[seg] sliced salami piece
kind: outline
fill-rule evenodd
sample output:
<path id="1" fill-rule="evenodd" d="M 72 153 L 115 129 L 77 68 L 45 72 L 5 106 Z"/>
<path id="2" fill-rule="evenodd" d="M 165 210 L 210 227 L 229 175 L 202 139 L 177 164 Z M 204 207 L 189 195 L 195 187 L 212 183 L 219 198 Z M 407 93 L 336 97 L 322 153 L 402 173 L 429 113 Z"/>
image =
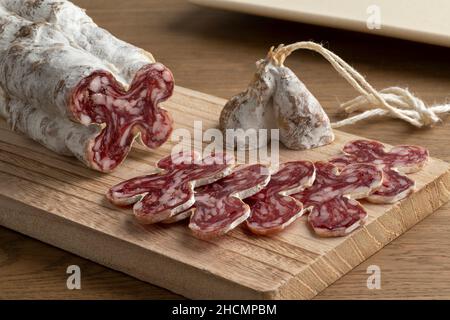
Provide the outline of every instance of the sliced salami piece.
<path id="1" fill-rule="evenodd" d="M 194 187 L 203 185 L 214 182 L 230 174 L 233 168 L 233 164 L 229 164 L 224 161 L 225 155 L 219 154 L 206 158 L 202 161 L 198 161 L 198 154 L 192 153 L 192 163 L 179 166 L 169 156 L 159 161 L 167 169 L 160 172 L 144 176 L 137 177 L 123 182 L 111 188 L 106 195 L 111 202 L 117 205 L 124 206 L 134 204 L 133 211 L 136 218 L 141 222 L 147 224 L 156 223 L 169 218 L 190 208 L 194 203 Z M 211 162 L 210 157 L 218 159 L 215 164 Z"/>
<path id="2" fill-rule="evenodd" d="M 236 227 L 250 216 L 250 207 L 242 200 L 255 194 L 267 185 L 270 179 L 270 174 L 267 166 L 256 164 L 242 167 L 236 170 L 230 175 L 212 184 L 210 184 L 196 190 L 195 199 L 195 204 L 191 210 L 192 214 L 190 220 L 189 227 L 197 238 L 208 239 L 223 235 Z"/>
<path id="3" fill-rule="evenodd" d="M 190 208 L 190 209 L 181 213 L 175 215 L 169 218 L 162 221 L 161 222 L 161 223 L 166 224 L 170 224 L 179 222 L 187 219 L 190 218 L 193 212 L 193 208 Z"/>
<path id="4" fill-rule="evenodd" d="M 196 152 L 185 152 L 187 153 L 180 152 L 167 157 L 161 159 L 157 162 L 156 166 L 161 169 L 169 170 L 177 168 L 190 167 L 192 164 L 202 160 L 200 153 Z"/>
<path id="5" fill-rule="evenodd" d="M 1 0 L 0 5 L 0 83 L 4 104 L 0 106 L 0 114 L 8 121 L 12 128 L 21 132 L 54 151 L 75 156 L 88 166 L 99 171 L 109 172 L 118 166 L 127 155 L 135 138 L 140 137 L 141 142 L 149 148 L 156 148 L 167 140 L 172 130 L 172 120 L 168 112 L 158 105 L 172 95 L 174 83 L 172 73 L 160 63 L 155 63 L 150 54 L 115 38 L 103 29 L 97 27 L 81 9 L 66 1 Z M 79 125 L 70 125 L 74 121 Z"/>
<path id="6" fill-rule="evenodd" d="M 366 197 L 377 188 L 381 186 L 383 173 L 381 169 L 371 164 L 351 164 L 347 166 L 341 171 L 333 164 L 325 162 L 316 162 L 316 179 L 311 187 L 291 196 L 303 203 L 305 208 L 309 213 L 308 220 L 315 232 L 320 236 L 327 237 L 344 236 L 364 224 L 367 217 L 367 211 L 354 199 L 360 199 Z"/>
<path id="7" fill-rule="evenodd" d="M 291 194 L 297 193 L 313 184 L 315 177 L 315 169 L 313 163 L 308 161 L 295 161 L 282 164 L 276 174 L 272 174 L 270 182 L 263 190 L 246 200 L 251 209 L 251 215 L 247 220 L 247 226 L 253 233 L 264 235 L 272 234 L 282 230 L 293 222 L 303 214 L 303 204 L 294 198 L 290 197 Z"/>
<path id="8" fill-rule="evenodd" d="M 367 199 L 372 202 L 377 203 L 394 203 L 406 197 L 414 191 L 415 186 L 415 182 L 411 179 L 404 175 L 404 173 L 411 173 L 419 171 L 426 163 L 429 157 L 428 149 L 418 146 L 412 146 L 404 145 L 393 147 L 390 151 L 386 151 L 384 145 L 376 141 L 364 140 L 356 140 L 346 144 L 343 149 L 344 154 L 333 158 L 331 162 L 341 168 L 352 163 L 367 163 L 376 165 L 383 169 L 384 178 L 382 186 L 373 192 Z"/>

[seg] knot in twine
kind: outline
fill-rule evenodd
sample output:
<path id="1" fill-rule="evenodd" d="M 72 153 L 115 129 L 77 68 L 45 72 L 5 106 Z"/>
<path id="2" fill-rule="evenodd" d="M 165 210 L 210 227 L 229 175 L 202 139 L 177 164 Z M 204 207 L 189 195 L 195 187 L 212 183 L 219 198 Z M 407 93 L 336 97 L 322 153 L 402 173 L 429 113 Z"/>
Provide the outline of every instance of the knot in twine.
<path id="1" fill-rule="evenodd" d="M 389 87 L 378 92 L 380 98 L 376 98 L 373 94 L 366 95 L 362 95 L 347 102 L 339 106 L 348 114 L 360 111 L 365 111 L 355 116 L 348 118 L 333 124 L 334 127 L 339 127 L 355 123 L 361 120 L 377 116 L 388 116 L 402 119 L 417 127 L 428 127 L 442 121 L 437 114 L 450 112 L 450 104 L 438 105 L 429 108 L 421 99 L 413 95 L 408 89 L 397 87 Z M 386 108 L 386 105 L 390 106 L 392 108 Z"/>
<path id="2" fill-rule="evenodd" d="M 314 42 L 298 42 L 286 46 L 282 45 L 271 49 L 270 55 L 278 65 L 282 65 L 287 57 L 296 50 L 301 49 L 307 49 L 320 53 L 347 82 L 361 94 L 359 96 L 339 106 L 348 114 L 359 111 L 362 113 L 331 124 L 335 128 L 356 123 L 356 122 L 376 116 L 389 116 L 394 118 L 398 118 L 409 123 L 414 126 L 419 128 L 433 125 L 442 121 L 437 114 L 450 112 L 450 104 L 437 105 L 429 107 L 419 98 L 410 93 L 408 89 L 397 87 L 391 87 L 378 91 L 369 84 L 361 74 L 338 56 L 321 45 Z"/>

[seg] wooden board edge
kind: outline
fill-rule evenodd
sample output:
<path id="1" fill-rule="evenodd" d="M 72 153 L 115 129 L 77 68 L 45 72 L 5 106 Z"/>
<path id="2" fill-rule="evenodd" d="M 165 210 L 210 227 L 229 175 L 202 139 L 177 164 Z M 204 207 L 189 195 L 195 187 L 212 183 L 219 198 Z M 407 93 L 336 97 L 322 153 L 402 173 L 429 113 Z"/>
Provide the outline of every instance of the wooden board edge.
<path id="1" fill-rule="evenodd" d="M 0 195 L 0 225 L 79 256 L 112 269 L 126 274 L 138 279 L 164 288 L 188 298 L 197 299 L 265 299 L 263 293 L 210 273 L 205 270 L 198 269 L 176 260 L 147 250 L 141 246 L 131 244 L 102 232 L 48 213 L 16 200 Z M 211 286 L 211 277 L 214 278 L 214 286 Z"/>
<path id="2" fill-rule="evenodd" d="M 189 298 L 200 299 L 310 299 L 424 218 L 450 199 L 450 166 L 444 161 L 447 168 L 439 177 L 426 185 L 364 228 L 355 232 L 351 238 L 326 255 L 322 255 L 306 269 L 293 276 L 277 288 L 266 291 L 259 291 L 224 278 L 211 274 L 205 270 L 197 269 L 168 257 L 147 250 L 137 245 L 131 244 L 99 231 L 51 214 L 15 199 L 0 195 L 0 225 L 9 228 L 118 271 L 128 274 L 136 278 L 168 289 Z M 398 223 L 396 215 L 414 210 L 415 215 L 406 215 L 414 218 L 402 217 L 403 223 Z M 336 265 L 333 255 L 342 260 L 342 265 Z M 343 261 L 342 256 L 353 256 L 353 261 Z M 209 285 L 212 276 L 214 280 L 214 286 Z M 94 246 L 85 244 L 94 242 Z M 392 229 L 385 228 L 392 224 Z M 359 254 L 352 254 L 356 250 Z M 162 272 L 166 277 L 161 277 Z"/>
<path id="3" fill-rule="evenodd" d="M 262 293 L 265 299 L 312 299 L 323 290 L 364 261 L 428 216 L 450 200 L 450 164 L 447 170 L 437 178 L 399 203 L 384 214 L 368 224 L 354 232 L 352 237 L 345 241 L 334 250 L 316 259 L 308 268 L 301 271 L 272 292 Z M 353 261 L 346 261 L 341 257 L 348 256 L 349 251 L 355 253 Z M 403 214 L 409 216 L 398 219 L 396 215 Z M 331 262 L 341 259 L 342 263 L 338 265 Z M 301 291 L 307 293 L 302 295 Z"/>
<path id="4" fill-rule="evenodd" d="M 258 291 L 226 279 L 195 268 L 178 261 L 150 251 L 77 223 L 69 221 L 0 194 L 0 224 L 6 227 L 113 269 L 130 275 L 140 280 L 161 286 L 189 298 L 200 299 L 310 299 L 413 226 L 445 203 L 450 200 L 450 168 L 444 173 L 365 227 L 356 231 L 353 236 L 326 255 L 321 256 L 306 269 L 300 272 L 274 290 L 266 291 Z M 406 212 L 414 211 L 413 219 L 402 218 L 403 223 L 397 223 L 396 215 Z M 349 256 L 348 251 L 357 251 L 352 261 L 344 261 L 342 256 Z M 338 256 L 342 261 L 342 265 L 336 265 L 332 256 Z M 210 277 L 214 277 L 214 286 L 210 286 Z M 387 225 L 393 228 L 388 230 Z M 161 278 L 161 273 L 166 274 Z M 84 245 L 88 243 L 96 245 Z"/>

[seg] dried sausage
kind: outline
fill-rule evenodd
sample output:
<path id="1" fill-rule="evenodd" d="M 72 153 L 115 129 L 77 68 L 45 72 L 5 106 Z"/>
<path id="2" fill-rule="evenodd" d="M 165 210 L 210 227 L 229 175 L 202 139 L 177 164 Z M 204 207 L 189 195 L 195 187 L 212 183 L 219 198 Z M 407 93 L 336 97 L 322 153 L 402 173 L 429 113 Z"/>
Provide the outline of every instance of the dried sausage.
<path id="1" fill-rule="evenodd" d="M 216 237 L 225 234 L 246 220 L 250 215 L 250 207 L 242 200 L 255 194 L 267 185 L 270 179 L 270 174 L 267 166 L 257 164 L 240 167 L 228 176 L 214 183 L 206 185 L 196 190 L 195 199 L 195 203 L 191 211 L 192 214 L 190 220 L 189 227 L 198 238 L 205 239 Z"/>
<path id="2" fill-rule="evenodd" d="M 271 176 L 270 183 L 262 190 L 245 201 L 251 206 L 251 215 L 247 220 L 247 226 L 253 233 L 265 235 L 279 232 L 292 223 L 303 214 L 303 204 L 294 198 L 290 197 L 291 194 L 297 193 L 313 184 L 315 177 L 315 168 L 313 162 L 303 161 L 294 161 L 282 164 L 277 172 Z"/>
<path id="3" fill-rule="evenodd" d="M 406 197 L 414 191 L 415 183 L 412 179 L 408 178 L 404 173 L 413 173 L 419 171 L 427 162 L 429 155 L 427 149 L 418 146 L 404 145 L 394 147 L 390 150 L 386 151 L 384 145 L 376 141 L 364 140 L 355 140 L 346 144 L 343 149 L 343 155 L 336 156 L 330 161 L 339 167 L 342 168 L 351 163 L 367 163 L 376 165 L 383 169 L 383 184 L 368 197 L 367 200 L 376 203 L 394 203 Z"/>
<path id="4" fill-rule="evenodd" d="M 194 188 L 200 186 L 216 181 L 231 173 L 233 165 L 225 162 L 226 156 L 222 154 L 217 154 L 204 158 L 199 164 L 197 152 L 191 155 L 191 164 L 185 162 L 181 165 L 172 160 L 171 156 L 164 158 L 160 161 L 161 172 L 133 178 L 110 188 L 106 196 L 113 204 L 124 206 L 133 204 L 133 211 L 136 218 L 141 222 L 147 224 L 156 223 L 168 219 L 177 214 L 185 211 L 193 205 L 195 200 L 194 195 Z M 218 159 L 214 162 L 210 162 L 211 158 Z M 176 154 L 175 158 L 179 159 Z"/>
<path id="5" fill-rule="evenodd" d="M 366 198 L 370 193 L 381 185 L 382 181 L 382 170 L 371 164 L 351 164 L 347 166 L 341 171 L 333 164 L 326 162 L 315 162 L 316 178 L 314 183 L 311 187 L 293 195 L 294 198 L 303 203 L 305 210 L 309 211 L 308 220 L 315 232 L 320 236 L 328 237 L 339 236 L 343 236 L 351 232 L 364 223 L 367 217 L 367 212 L 356 199 Z"/>
<path id="6" fill-rule="evenodd" d="M 156 148 L 167 140 L 172 130 L 172 120 L 169 113 L 158 105 L 172 95 L 174 85 L 172 73 L 160 63 L 155 63 L 153 57 L 145 51 L 117 39 L 106 31 L 96 26 L 82 10 L 67 1 L 45 0 L 40 1 L 26 0 L 1 0 L 0 5 L 0 24 L 2 28 L 0 35 L 0 115 L 6 119 L 12 128 L 23 133 L 52 150 L 62 154 L 75 156 L 88 166 L 99 171 L 108 172 L 116 168 L 126 157 L 136 137 L 149 148 Z"/>

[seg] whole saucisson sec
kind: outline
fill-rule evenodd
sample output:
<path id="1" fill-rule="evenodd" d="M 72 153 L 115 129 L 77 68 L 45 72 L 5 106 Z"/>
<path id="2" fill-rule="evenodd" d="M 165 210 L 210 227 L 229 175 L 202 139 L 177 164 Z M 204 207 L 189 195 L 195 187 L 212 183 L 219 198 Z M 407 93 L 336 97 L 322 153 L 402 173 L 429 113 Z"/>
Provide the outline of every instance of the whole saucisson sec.
<path id="1" fill-rule="evenodd" d="M 287 147 L 294 150 L 303 150 L 315 148 L 326 145 L 334 141 L 335 137 L 331 127 L 330 120 L 319 102 L 292 70 L 283 65 L 286 56 L 283 45 L 276 49 L 271 48 L 265 59 L 260 60 L 256 63 L 257 69 L 251 82 L 246 90 L 234 96 L 227 102 L 222 110 L 219 121 L 221 129 L 226 132 L 231 129 L 247 132 L 256 130 L 257 144 L 249 143 L 246 135 L 235 136 L 231 141 L 226 141 L 228 148 L 250 149 L 266 146 L 269 140 L 268 136 L 259 135 L 259 131 L 278 128 L 280 141 Z"/>
<path id="2" fill-rule="evenodd" d="M 167 111 L 158 105 L 172 95 L 174 85 L 172 74 L 166 67 L 155 61 L 151 54 L 116 38 L 103 29 L 99 28 L 83 10 L 68 1 L 56 0 L 0 0 L 0 115 L 7 120 L 11 127 L 59 154 L 75 156 L 92 169 L 108 172 L 117 167 L 126 157 L 136 137 L 148 148 L 157 148 L 168 139 L 172 130 L 172 119 Z"/>

